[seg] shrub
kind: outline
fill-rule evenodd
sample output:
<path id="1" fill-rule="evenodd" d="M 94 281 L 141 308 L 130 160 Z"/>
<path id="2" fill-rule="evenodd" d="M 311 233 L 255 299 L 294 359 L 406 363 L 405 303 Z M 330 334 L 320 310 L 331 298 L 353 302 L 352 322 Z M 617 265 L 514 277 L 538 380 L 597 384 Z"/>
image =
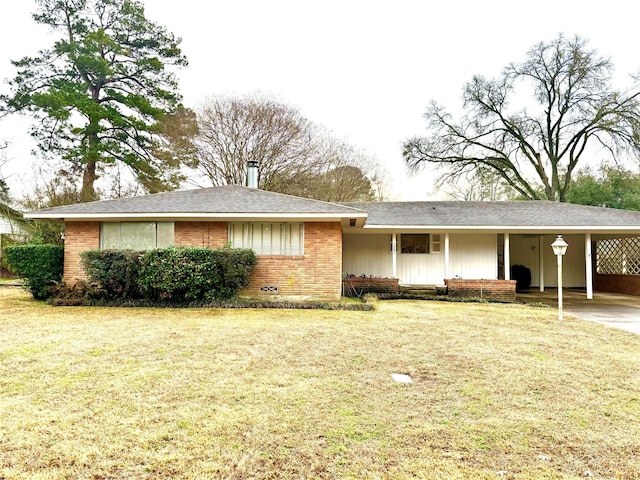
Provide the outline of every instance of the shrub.
<path id="1" fill-rule="evenodd" d="M 63 282 L 50 287 L 50 291 L 52 296 L 52 304 L 55 306 L 79 306 L 86 305 L 88 296 L 93 289 L 91 285 L 81 279 L 76 282 L 68 285 Z"/>
<path id="2" fill-rule="evenodd" d="M 15 235 L 8 234 L 4 234 L 0 233 L 0 269 L 4 269 L 11 273 L 11 268 L 5 255 L 4 254 L 5 250 L 10 247 L 24 244 L 26 242 L 18 240 Z"/>
<path id="3" fill-rule="evenodd" d="M 130 250 L 104 250 L 102 251 L 89 251 L 81 253 L 83 266 L 91 282 L 98 285 L 98 291 L 90 293 L 100 298 L 114 299 L 119 298 L 127 299 L 142 298 L 138 284 L 141 257 L 143 253 Z"/>
<path id="4" fill-rule="evenodd" d="M 238 290 L 248 284 L 251 272 L 256 262 L 255 254 L 252 250 L 223 248 L 215 250 L 204 248 L 172 248 L 150 250 L 142 256 L 139 283 L 140 287 L 147 297 L 162 300 L 220 300 L 232 298 Z"/>
<path id="5" fill-rule="evenodd" d="M 51 295 L 49 287 L 62 280 L 63 270 L 64 247 L 59 245 L 43 244 L 31 244 L 26 245 L 15 246 L 6 248 L 5 254 L 13 272 L 26 280 L 25 286 L 35 299 L 41 300 L 49 298 Z"/>

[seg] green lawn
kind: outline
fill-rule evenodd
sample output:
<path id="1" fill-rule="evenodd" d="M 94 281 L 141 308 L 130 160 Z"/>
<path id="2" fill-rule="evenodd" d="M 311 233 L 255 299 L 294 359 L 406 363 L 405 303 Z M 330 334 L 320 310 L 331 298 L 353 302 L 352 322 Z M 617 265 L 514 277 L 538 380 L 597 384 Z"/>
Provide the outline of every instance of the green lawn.
<path id="1" fill-rule="evenodd" d="M 405 301 L 378 302 L 376 312 L 273 310 L 55 308 L 32 300 L 20 289 L 0 288 L 0 479 L 207 479 L 211 478 L 390 479 L 485 479 L 640 478 L 640 337 L 569 317 L 559 324 L 554 310 L 526 306 Z M 415 383 L 402 385 L 391 380 L 391 373 L 409 373 Z"/>

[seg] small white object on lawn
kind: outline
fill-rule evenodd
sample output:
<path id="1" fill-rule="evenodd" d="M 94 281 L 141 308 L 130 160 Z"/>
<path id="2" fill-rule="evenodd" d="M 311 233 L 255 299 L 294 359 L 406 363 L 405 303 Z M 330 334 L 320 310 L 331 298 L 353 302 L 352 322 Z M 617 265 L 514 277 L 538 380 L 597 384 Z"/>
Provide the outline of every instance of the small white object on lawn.
<path id="1" fill-rule="evenodd" d="M 392 374 L 391 375 L 393 380 L 399 383 L 412 383 L 412 380 L 410 376 L 406 374 L 394 373 Z"/>

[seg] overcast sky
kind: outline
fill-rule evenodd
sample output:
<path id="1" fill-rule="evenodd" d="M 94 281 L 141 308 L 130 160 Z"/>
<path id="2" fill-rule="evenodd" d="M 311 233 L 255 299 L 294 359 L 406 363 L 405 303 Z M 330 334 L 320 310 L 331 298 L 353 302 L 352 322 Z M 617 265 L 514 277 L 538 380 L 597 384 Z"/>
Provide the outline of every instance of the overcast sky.
<path id="1" fill-rule="evenodd" d="M 185 104 L 194 108 L 209 95 L 263 92 L 298 108 L 309 119 L 332 130 L 335 135 L 374 155 L 389 173 L 391 200 L 422 200 L 433 198 L 430 172 L 408 176 L 400 153 L 404 139 L 423 133 L 425 125 L 422 115 L 432 98 L 454 111 L 459 110 L 462 85 L 475 74 L 496 77 L 507 63 L 523 60 L 528 49 L 537 42 L 553 40 L 561 32 L 568 36 L 578 34 L 590 40 L 591 47 L 614 60 L 617 86 L 629 86 L 628 75 L 640 71 L 640 28 L 640 3 L 612 0 L 607 2 L 551 0 L 531 2 L 497 1 L 461 1 L 435 2 L 412 0 L 381 1 L 373 0 L 213 0 L 144 0 L 147 17 L 183 38 L 182 48 L 191 65 L 178 73 Z M 16 72 L 9 62 L 52 45 L 46 28 L 35 24 L 29 14 L 35 10 L 35 1 L 22 0 L 4 4 L 0 34 L 0 79 L 12 78 Z M 0 121 L 0 139 L 10 140 L 9 162 L 2 173 L 27 171 L 29 160 L 28 119 Z"/>

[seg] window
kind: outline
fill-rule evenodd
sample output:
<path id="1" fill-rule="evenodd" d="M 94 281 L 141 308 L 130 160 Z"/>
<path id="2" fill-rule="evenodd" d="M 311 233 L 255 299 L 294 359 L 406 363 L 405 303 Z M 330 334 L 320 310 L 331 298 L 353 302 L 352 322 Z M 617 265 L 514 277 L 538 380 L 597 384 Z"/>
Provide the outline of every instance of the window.
<path id="1" fill-rule="evenodd" d="M 101 224 L 100 241 L 100 249 L 120 249 L 143 250 L 172 246 L 174 243 L 174 226 L 173 222 L 104 222 Z"/>
<path id="2" fill-rule="evenodd" d="M 258 255 L 304 255 L 304 223 L 247 223 L 229 223 L 229 230 L 228 239 L 232 246 L 238 248 L 248 248 L 253 250 Z"/>
<path id="3" fill-rule="evenodd" d="M 442 243 L 442 236 L 439 234 L 400 234 L 399 239 L 400 244 L 399 249 L 400 253 L 405 254 L 434 254 L 441 253 Z"/>
<path id="4" fill-rule="evenodd" d="M 430 243 L 429 234 L 401 234 L 400 238 L 401 248 L 401 254 L 430 253 Z"/>

